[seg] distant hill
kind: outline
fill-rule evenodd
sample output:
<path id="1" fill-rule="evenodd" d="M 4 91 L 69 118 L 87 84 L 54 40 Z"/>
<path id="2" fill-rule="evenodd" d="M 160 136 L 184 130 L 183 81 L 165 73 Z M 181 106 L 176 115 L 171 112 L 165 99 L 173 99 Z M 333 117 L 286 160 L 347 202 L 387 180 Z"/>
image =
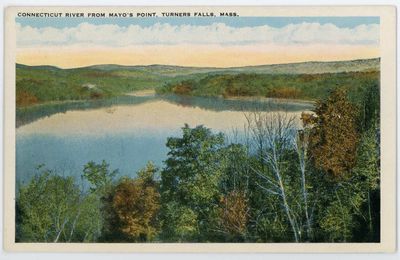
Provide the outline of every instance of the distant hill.
<path id="1" fill-rule="evenodd" d="M 333 84 L 336 78 L 346 79 L 347 84 L 356 84 L 357 79 L 349 80 L 354 76 L 360 79 L 379 77 L 377 73 L 380 69 L 380 58 L 359 60 L 327 62 L 307 62 L 284 64 L 224 68 L 202 67 L 189 67 L 166 65 L 128 66 L 112 64 L 97 65 L 78 68 L 63 69 L 48 65 L 38 66 L 30 66 L 16 63 L 16 76 L 17 106 L 24 106 L 51 101 L 98 99 L 121 95 L 133 91 L 145 89 L 154 89 L 169 92 L 173 91 L 174 87 L 187 80 L 204 85 L 193 90 L 189 91 L 180 85 L 177 90 L 196 95 L 219 95 L 226 92 L 230 94 L 245 91 L 241 94 L 251 93 L 255 95 L 269 93 L 266 86 L 279 86 L 288 85 L 287 79 L 292 80 L 289 85 L 293 85 L 289 90 L 293 92 L 292 88 L 301 86 L 306 87 L 305 80 L 308 86 L 323 84 L 328 81 Z M 306 97 L 316 97 L 321 96 L 313 89 L 303 90 L 304 93 L 311 93 Z M 233 89 L 225 87 L 221 88 L 223 84 L 231 84 L 232 80 L 235 86 L 240 85 Z M 352 73 L 368 73 L 370 72 L 376 73 L 370 75 L 350 75 Z M 311 78 L 304 77 L 304 75 L 316 75 L 333 74 Z M 250 81 L 258 81 L 256 88 L 251 86 Z M 215 87 L 213 81 L 222 83 Z M 335 75 L 339 73 L 348 73 L 348 75 Z M 258 75 L 256 78 L 250 74 Z M 323 91 L 323 85 L 319 91 Z M 223 77 L 230 75 L 234 77 Z"/>
<path id="2" fill-rule="evenodd" d="M 375 58 L 373 59 L 365 59 L 346 61 L 319 62 L 317 61 L 294 63 L 251 66 L 225 68 L 205 67 L 187 67 L 167 65 L 130 66 L 117 65 L 113 64 L 107 65 L 97 65 L 86 67 L 87 68 L 109 71 L 116 70 L 140 70 L 160 74 L 167 76 L 172 74 L 176 75 L 180 75 L 196 73 L 219 72 L 232 73 L 251 73 L 274 74 L 310 74 L 333 73 L 344 72 L 367 71 L 380 70 L 380 58 Z"/>
<path id="3" fill-rule="evenodd" d="M 375 71 L 380 69 L 380 58 L 376 58 L 374 59 L 368 59 L 345 61 L 321 62 L 312 61 L 312 62 L 291 63 L 287 64 L 266 65 L 256 66 L 241 67 L 226 69 L 237 72 L 250 72 L 268 74 L 310 74 L 333 73 L 346 72 L 369 71 Z"/>
<path id="4" fill-rule="evenodd" d="M 368 71 L 375 71 L 380 69 L 380 58 L 376 58 L 372 59 L 365 59 L 345 61 L 335 61 L 325 62 L 315 61 L 294 63 L 265 65 L 223 68 L 207 67 L 190 67 L 167 65 L 150 65 L 144 66 L 140 65 L 136 66 L 129 66 L 113 64 L 108 64 L 96 65 L 78 68 L 68 69 L 66 70 L 80 70 L 85 69 L 107 71 L 141 71 L 158 75 L 169 76 L 185 75 L 197 73 L 219 72 L 230 73 L 251 73 L 274 74 L 311 74 L 332 73 L 345 72 Z M 55 70 L 60 68 L 52 66 L 26 66 L 28 65 L 17 64 L 17 68 L 47 69 Z"/>
<path id="5" fill-rule="evenodd" d="M 18 69 L 23 69 L 40 70 L 62 70 L 62 69 L 55 66 L 46 65 L 32 66 L 22 64 L 18 64 L 17 62 L 16 67 Z"/>

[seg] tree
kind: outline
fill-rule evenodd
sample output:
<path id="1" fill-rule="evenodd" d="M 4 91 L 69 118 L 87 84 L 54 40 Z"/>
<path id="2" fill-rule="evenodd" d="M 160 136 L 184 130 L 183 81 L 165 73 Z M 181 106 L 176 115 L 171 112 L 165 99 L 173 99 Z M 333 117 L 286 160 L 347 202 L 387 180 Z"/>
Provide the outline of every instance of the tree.
<path id="1" fill-rule="evenodd" d="M 366 131 L 371 127 L 376 127 L 376 123 L 379 124 L 380 116 L 380 88 L 378 83 L 373 84 L 366 85 L 363 96 L 361 100 L 360 108 L 360 128 L 362 132 Z"/>
<path id="2" fill-rule="evenodd" d="M 228 238 L 227 240 L 234 241 L 242 241 L 245 239 L 247 231 L 247 224 L 249 217 L 249 211 L 248 200 L 244 192 L 235 190 L 230 192 L 222 198 L 220 203 L 221 205 L 219 212 L 219 219 L 222 232 L 226 234 Z"/>
<path id="3" fill-rule="evenodd" d="M 232 143 L 220 150 L 220 154 L 221 158 L 220 165 L 222 170 L 222 174 L 220 184 L 220 190 L 225 194 L 234 191 L 239 191 L 247 194 L 249 192 L 250 178 L 251 173 L 249 151 L 243 144 Z"/>
<path id="4" fill-rule="evenodd" d="M 326 100 L 317 102 L 315 110 L 315 116 L 308 116 L 304 115 L 303 122 L 306 118 L 312 120 L 313 126 L 310 141 L 310 152 L 316 167 L 325 171 L 334 177 L 344 177 L 354 167 L 356 160 L 356 152 L 358 137 L 356 125 L 357 111 L 356 107 L 348 101 L 345 89 L 336 88 Z"/>
<path id="5" fill-rule="evenodd" d="M 354 227 L 355 222 L 353 220 L 352 211 L 350 206 L 346 204 L 346 201 L 341 200 L 341 196 L 336 193 L 336 199 L 325 209 L 325 213 L 320 223 L 321 227 L 328 235 L 328 242 L 348 242 L 352 235 L 352 230 Z M 346 198 L 346 196 L 343 197 Z"/>
<path id="6" fill-rule="evenodd" d="M 157 219 L 158 210 L 160 206 L 159 202 L 160 196 L 158 190 L 158 184 L 153 177 L 157 170 L 152 163 L 148 163 L 145 169 L 139 171 L 137 179 L 123 178 L 116 187 L 114 193 L 112 203 L 113 210 L 115 211 L 120 223 L 120 231 L 127 237 L 129 241 L 150 241 L 154 239 L 158 232 Z"/>
<path id="7" fill-rule="evenodd" d="M 357 107 L 348 101 L 346 93 L 343 89 L 335 89 L 327 99 L 318 102 L 315 111 L 315 115 L 302 113 L 302 123 L 310 129 L 309 134 L 309 153 L 317 171 L 327 172 L 330 178 L 323 180 L 319 206 L 319 217 L 317 221 L 324 240 L 335 242 L 360 241 L 374 241 L 373 234 L 379 233 L 375 227 L 376 220 L 379 213 L 373 215 L 372 204 L 376 210 L 376 205 L 371 202 L 371 193 L 379 189 L 379 141 L 376 137 L 376 122 L 378 118 L 376 111 L 379 107 L 379 99 L 370 94 L 365 94 L 362 104 L 362 110 L 359 117 Z M 361 119 L 361 124 L 357 125 L 357 119 Z M 367 100 L 374 101 L 367 106 Z"/>
<path id="8" fill-rule="evenodd" d="M 295 118 L 285 113 L 278 112 L 274 113 L 267 113 L 255 112 L 246 116 L 251 137 L 262 166 L 258 169 L 254 167 L 254 171 L 262 182 L 257 183 L 258 188 L 264 191 L 270 196 L 276 196 L 279 201 L 281 206 L 284 211 L 291 228 L 294 241 L 299 243 L 301 234 L 301 230 L 295 209 L 297 203 L 291 199 L 295 200 L 296 196 L 292 196 L 289 194 L 296 190 L 295 186 L 289 185 L 289 183 L 292 178 L 287 170 L 286 161 L 286 157 L 289 151 L 293 149 L 295 133 Z"/>
<path id="9" fill-rule="evenodd" d="M 89 162 L 84 166 L 82 178 L 84 178 L 88 180 L 91 186 L 90 187 L 90 191 L 93 192 L 103 193 L 112 185 L 113 179 L 118 173 L 118 170 L 109 171 L 109 165 L 104 160 L 99 164 L 94 163 L 96 162 L 91 161 Z"/>
<path id="10" fill-rule="evenodd" d="M 310 140 L 310 134 L 312 130 L 311 126 L 307 122 L 303 124 L 303 128 L 299 130 L 296 136 L 296 141 L 294 142 L 294 146 L 297 153 L 298 157 L 299 166 L 301 174 L 301 190 L 303 201 L 303 205 L 304 213 L 306 220 L 306 229 L 308 238 L 311 239 L 313 238 L 312 222 L 311 216 L 312 216 L 309 206 L 309 199 L 307 183 L 307 165 L 309 165 L 309 155 L 308 155 Z"/>
<path id="11" fill-rule="evenodd" d="M 110 228 L 110 223 L 117 220 L 110 221 L 110 219 L 116 219 L 115 215 L 109 216 L 113 212 L 109 210 L 110 200 L 114 191 L 114 177 L 118 174 L 118 170 L 110 170 L 109 165 L 104 160 L 99 164 L 92 161 L 88 162 L 84 167 L 83 172 L 81 176 L 82 182 L 85 178 L 90 184 L 89 191 L 85 188 L 83 188 L 83 191 L 90 200 L 92 207 L 96 207 L 90 212 L 93 214 L 93 223 L 96 223 L 98 235 L 98 240 L 104 240 Z M 113 223 L 114 225 L 117 223 Z"/>
<path id="12" fill-rule="evenodd" d="M 169 148 L 168 157 L 165 163 L 166 166 L 161 173 L 161 192 L 162 204 L 161 213 L 163 221 L 162 224 L 162 233 L 164 238 L 170 241 L 192 241 L 200 239 L 201 236 L 207 237 L 205 233 L 209 232 L 210 222 L 214 221 L 213 217 L 219 201 L 220 195 L 219 187 L 221 176 L 221 170 L 220 166 L 221 156 L 220 152 L 224 144 L 224 138 L 222 134 L 214 134 L 208 129 L 202 126 L 191 128 L 186 124 L 182 129 L 183 137 L 172 137 L 167 139 L 167 147 Z M 185 228 L 182 230 L 180 226 L 182 223 Z"/>
<path id="13" fill-rule="evenodd" d="M 42 166 L 38 168 L 42 171 L 34 177 L 33 177 L 29 184 L 21 186 L 17 197 L 18 213 L 17 211 L 19 221 L 17 222 L 18 240 L 26 242 L 84 242 L 95 241 L 99 235 L 99 229 L 97 225 L 96 216 L 92 211 L 96 211 L 96 206 L 91 203 L 91 198 L 84 195 L 77 186 L 72 177 L 61 177 L 55 172 L 46 169 L 42 170 Z"/>
<path id="14" fill-rule="evenodd" d="M 375 127 L 370 127 L 370 129 L 363 133 L 360 140 L 357 152 L 357 163 L 353 170 L 353 174 L 358 184 L 358 191 L 361 195 L 363 206 L 359 211 L 359 214 L 368 228 L 364 235 L 370 241 L 375 241 L 379 240 L 379 230 L 380 222 L 379 224 L 380 212 L 380 170 L 379 149 L 379 145 L 377 141 Z"/>

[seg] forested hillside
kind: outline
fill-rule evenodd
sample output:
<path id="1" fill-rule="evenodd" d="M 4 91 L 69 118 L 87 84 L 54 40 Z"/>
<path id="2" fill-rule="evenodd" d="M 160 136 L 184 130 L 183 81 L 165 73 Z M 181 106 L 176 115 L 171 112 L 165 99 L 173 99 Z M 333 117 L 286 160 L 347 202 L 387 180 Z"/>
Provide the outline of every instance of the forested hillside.
<path id="1" fill-rule="evenodd" d="M 161 93 L 174 92 L 174 93 L 206 96 L 213 95 L 233 96 L 254 95 L 281 97 L 314 99 L 324 97 L 326 92 L 334 86 L 343 84 L 349 88 L 351 93 L 364 85 L 365 81 L 379 81 L 379 59 L 330 62 L 310 62 L 287 64 L 269 65 L 229 68 L 216 68 L 186 67 L 163 65 L 135 66 L 105 65 L 98 65 L 80 68 L 64 69 L 51 66 L 28 66 L 20 64 L 16 64 L 16 101 L 17 107 L 27 106 L 49 102 L 101 99 L 123 95 L 136 90 L 153 89 Z"/>
<path id="2" fill-rule="evenodd" d="M 379 84 L 380 75 L 379 71 L 372 71 L 368 72 L 352 72 L 313 74 L 232 74 L 220 74 L 207 76 L 197 80 L 186 80 L 176 83 L 166 84 L 161 88 L 156 91 L 161 94 L 173 93 L 182 95 L 205 96 L 240 97 L 247 96 L 258 96 L 274 98 L 316 100 L 320 98 L 326 98 L 330 91 L 340 86 L 347 90 L 351 98 L 360 100 L 363 93 L 368 86 Z"/>

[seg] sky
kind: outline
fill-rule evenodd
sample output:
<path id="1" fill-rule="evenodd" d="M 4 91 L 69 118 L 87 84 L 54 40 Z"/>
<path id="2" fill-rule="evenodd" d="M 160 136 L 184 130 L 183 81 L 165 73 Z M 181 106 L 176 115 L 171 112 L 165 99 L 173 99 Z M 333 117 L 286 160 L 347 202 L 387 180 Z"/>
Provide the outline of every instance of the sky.
<path id="1" fill-rule="evenodd" d="M 97 64 L 143 65 L 157 64 L 208 67 L 230 67 L 310 61 L 324 61 L 347 60 L 379 57 L 379 17 L 214 17 L 162 18 L 17 18 L 17 62 L 29 65 L 52 65 L 64 68 L 80 67 Z"/>

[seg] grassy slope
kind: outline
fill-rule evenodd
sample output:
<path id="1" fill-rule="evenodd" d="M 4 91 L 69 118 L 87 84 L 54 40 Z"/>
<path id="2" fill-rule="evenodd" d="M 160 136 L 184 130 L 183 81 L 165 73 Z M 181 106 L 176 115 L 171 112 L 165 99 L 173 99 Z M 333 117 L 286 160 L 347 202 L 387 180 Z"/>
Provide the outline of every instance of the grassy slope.
<path id="1" fill-rule="evenodd" d="M 366 80 L 373 81 L 379 76 L 376 72 L 360 74 L 337 72 L 360 71 L 379 71 L 379 59 L 364 60 L 335 62 L 310 62 L 289 64 L 254 66 L 235 68 L 203 68 L 160 65 L 139 66 L 100 65 L 71 69 L 61 69 L 50 66 L 28 66 L 17 64 L 16 76 L 17 106 L 24 106 L 51 101 L 95 99 L 121 95 L 130 91 L 155 88 L 162 92 L 174 92 L 172 87 L 178 85 L 182 82 L 189 81 L 198 86 L 184 94 L 200 95 L 204 96 L 219 95 L 270 95 L 274 88 L 289 88 L 289 95 L 294 87 L 301 89 L 301 93 L 295 93 L 297 98 L 316 98 L 326 92 L 326 88 L 335 83 L 351 85 L 356 87 Z M 339 73 L 321 76 L 317 73 Z"/>

